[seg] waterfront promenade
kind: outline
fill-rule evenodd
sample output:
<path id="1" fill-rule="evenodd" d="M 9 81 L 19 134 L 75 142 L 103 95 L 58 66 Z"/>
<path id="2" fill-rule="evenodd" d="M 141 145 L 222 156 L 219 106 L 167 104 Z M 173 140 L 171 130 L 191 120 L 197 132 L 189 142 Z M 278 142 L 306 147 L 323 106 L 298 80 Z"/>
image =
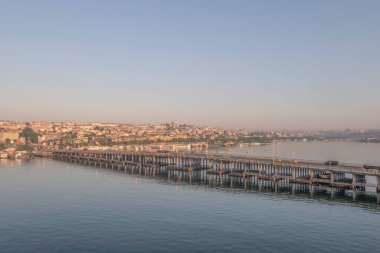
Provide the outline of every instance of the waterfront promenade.
<path id="1" fill-rule="evenodd" d="M 314 186 L 325 186 L 333 188 L 352 190 L 354 199 L 358 190 L 364 192 L 370 189 L 375 192 L 380 192 L 380 170 L 375 167 L 368 168 L 360 164 L 341 163 L 335 166 L 329 165 L 324 161 L 293 160 L 275 158 L 234 155 L 180 152 L 142 152 L 108 151 L 68 150 L 41 150 L 33 152 L 37 156 L 48 157 L 59 160 L 86 165 L 123 170 L 129 170 L 133 173 L 147 174 L 187 180 L 203 180 L 209 182 L 216 182 L 220 184 L 230 184 L 239 183 L 244 185 L 255 184 L 260 188 L 271 184 L 275 189 L 288 187 L 294 190 L 300 185 L 307 185 L 313 194 Z"/>

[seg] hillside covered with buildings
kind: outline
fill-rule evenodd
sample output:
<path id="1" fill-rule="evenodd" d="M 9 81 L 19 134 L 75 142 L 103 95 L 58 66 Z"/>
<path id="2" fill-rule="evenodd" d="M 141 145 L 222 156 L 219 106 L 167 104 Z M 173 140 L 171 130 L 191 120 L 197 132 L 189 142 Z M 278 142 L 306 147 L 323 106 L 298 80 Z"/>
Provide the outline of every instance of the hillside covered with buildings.
<path id="1" fill-rule="evenodd" d="M 374 141 L 379 140 L 380 133 L 372 130 L 366 131 L 353 131 L 349 130 L 341 131 L 268 131 L 239 130 L 225 129 L 217 127 L 189 125 L 190 124 L 167 123 L 156 125 L 144 125 L 109 123 L 69 122 L 43 122 L 45 121 L 31 122 L 0 121 L 0 149 L 24 150 L 30 148 L 67 148 L 90 149 L 103 149 L 107 148 L 120 149 L 126 149 L 148 147 L 158 149 L 164 147 L 168 149 L 174 149 L 177 147 L 206 147 L 210 145 L 262 144 L 271 142 L 274 140 L 306 140 L 335 138 L 342 139 L 349 139 L 353 137 L 360 141 Z"/>

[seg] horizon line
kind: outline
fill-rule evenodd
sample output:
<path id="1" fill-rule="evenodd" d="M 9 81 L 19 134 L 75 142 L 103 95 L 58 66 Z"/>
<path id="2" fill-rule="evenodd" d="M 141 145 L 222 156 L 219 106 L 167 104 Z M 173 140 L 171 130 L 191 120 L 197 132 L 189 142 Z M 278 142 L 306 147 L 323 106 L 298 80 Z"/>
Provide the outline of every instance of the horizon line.
<path id="1" fill-rule="evenodd" d="M 342 128 L 338 129 L 336 128 L 324 129 L 294 128 L 264 128 L 266 129 L 260 128 L 227 128 L 218 126 L 208 125 L 200 125 L 193 123 L 187 123 L 174 121 L 168 122 L 162 122 L 158 124 L 152 123 L 131 123 L 116 121 L 84 121 L 78 120 L 72 121 L 64 120 L 60 121 L 48 120 L 16 120 L 0 119 L 0 122 L 6 122 L 23 123 L 27 124 L 28 123 L 35 123 L 39 122 L 54 123 L 83 123 L 98 124 L 96 123 L 103 124 L 116 124 L 123 125 L 142 126 L 147 125 L 154 126 L 167 124 L 174 123 L 181 125 L 193 125 L 197 127 L 206 127 L 217 128 L 225 130 L 242 131 L 254 131 L 258 132 L 279 131 L 320 131 L 325 132 L 340 131 L 373 131 L 380 130 L 380 128 Z"/>

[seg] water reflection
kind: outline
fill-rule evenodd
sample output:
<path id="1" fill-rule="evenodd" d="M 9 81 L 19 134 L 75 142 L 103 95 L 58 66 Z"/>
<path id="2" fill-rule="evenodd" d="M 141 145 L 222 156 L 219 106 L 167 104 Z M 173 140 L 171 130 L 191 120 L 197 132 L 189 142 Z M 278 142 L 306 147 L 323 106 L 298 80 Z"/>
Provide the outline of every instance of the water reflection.
<path id="1" fill-rule="evenodd" d="M 260 184 L 237 181 L 222 183 L 215 180 L 195 180 L 190 182 L 186 179 L 168 178 L 164 173 L 153 176 L 138 168 L 133 171 L 103 169 L 49 160 L 36 159 L 30 162 L 20 163 L 0 163 L 0 252 L 100 252 L 250 252 L 254 251 L 271 253 L 280 252 L 300 252 L 318 253 L 327 251 L 332 252 L 374 252 L 378 245 L 378 229 L 380 225 L 380 213 L 372 200 L 362 199 L 360 194 L 353 200 L 347 191 L 331 194 L 331 190 L 316 187 L 313 192 L 309 187 L 291 187 L 285 184 Z"/>
<path id="2" fill-rule="evenodd" d="M 174 177 L 168 178 L 167 172 L 155 172 L 155 174 L 142 167 L 129 167 L 126 169 L 114 169 L 116 170 L 86 166 L 82 168 L 96 171 L 97 178 L 99 175 L 99 171 L 105 172 L 111 174 L 123 175 L 134 178 L 133 182 L 137 184 L 150 181 L 163 184 L 171 185 L 175 186 L 175 191 L 179 192 L 182 187 L 192 188 L 196 187 L 206 190 L 214 190 L 222 192 L 238 194 L 258 194 L 264 196 L 269 196 L 274 199 L 279 198 L 285 198 L 295 200 L 316 201 L 331 204 L 342 204 L 356 206 L 369 209 L 376 211 L 380 211 L 380 193 L 362 191 L 360 190 L 342 189 L 334 188 L 324 185 L 315 185 L 293 184 L 283 181 L 278 182 L 261 180 L 249 180 L 237 179 L 225 181 L 221 181 L 217 178 L 211 179 L 206 177 L 202 178 L 194 178 L 190 179 L 185 177 Z M 58 161 L 56 162 L 65 163 Z"/>

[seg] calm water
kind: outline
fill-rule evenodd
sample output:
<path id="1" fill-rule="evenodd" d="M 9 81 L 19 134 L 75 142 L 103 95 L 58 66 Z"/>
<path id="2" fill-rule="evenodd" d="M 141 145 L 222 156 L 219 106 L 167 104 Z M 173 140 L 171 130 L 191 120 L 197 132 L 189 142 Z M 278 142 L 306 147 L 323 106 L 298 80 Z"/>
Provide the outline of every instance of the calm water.
<path id="1" fill-rule="evenodd" d="M 275 193 L 248 191 L 236 188 L 215 188 L 210 186 L 151 178 L 114 171 L 71 164 L 50 160 L 36 159 L 29 162 L 0 162 L 0 252 L 208 252 L 377 252 L 380 238 L 380 211 L 376 205 L 363 206 L 357 203 L 337 201 Z"/>
<path id="2" fill-rule="evenodd" d="M 287 142 L 277 142 L 273 144 L 258 146 L 241 147 L 237 146 L 231 147 L 223 147 L 209 150 L 209 152 L 218 153 L 225 153 L 240 154 L 258 156 L 289 158 L 324 161 L 331 160 L 336 160 L 345 163 L 357 163 L 361 164 L 365 163 L 370 164 L 376 164 L 380 165 L 380 144 L 374 143 L 365 143 L 350 141 L 323 141 L 293 142 L 289 141 Z"/>
<path id="3" fill-rule="evenodd" d="M 238 147 L 240 146 L 212 148 L 207 151 L 210 153 L 225 153 L 241 155 L 246 155 L 270 157 L 288 158 L 292 159 L 315 160 L 320 161 L 335 160 L 344 163 L 365 164 L 380 165 L 380 144 L 374 143 L 366 143 L 351 141 L 309 141 L 305 142 L 301 141 L 289 141 L 285 142 L 277 142 L 274 144 L 270 144 L 258 146 L 250 146 Z M 366 176 L 367 183 L 375 185 L 377 181 L 375 177 Z M 366 191 L 371 193 L 376 192 L 376 187 L 367 187 Z"/>

